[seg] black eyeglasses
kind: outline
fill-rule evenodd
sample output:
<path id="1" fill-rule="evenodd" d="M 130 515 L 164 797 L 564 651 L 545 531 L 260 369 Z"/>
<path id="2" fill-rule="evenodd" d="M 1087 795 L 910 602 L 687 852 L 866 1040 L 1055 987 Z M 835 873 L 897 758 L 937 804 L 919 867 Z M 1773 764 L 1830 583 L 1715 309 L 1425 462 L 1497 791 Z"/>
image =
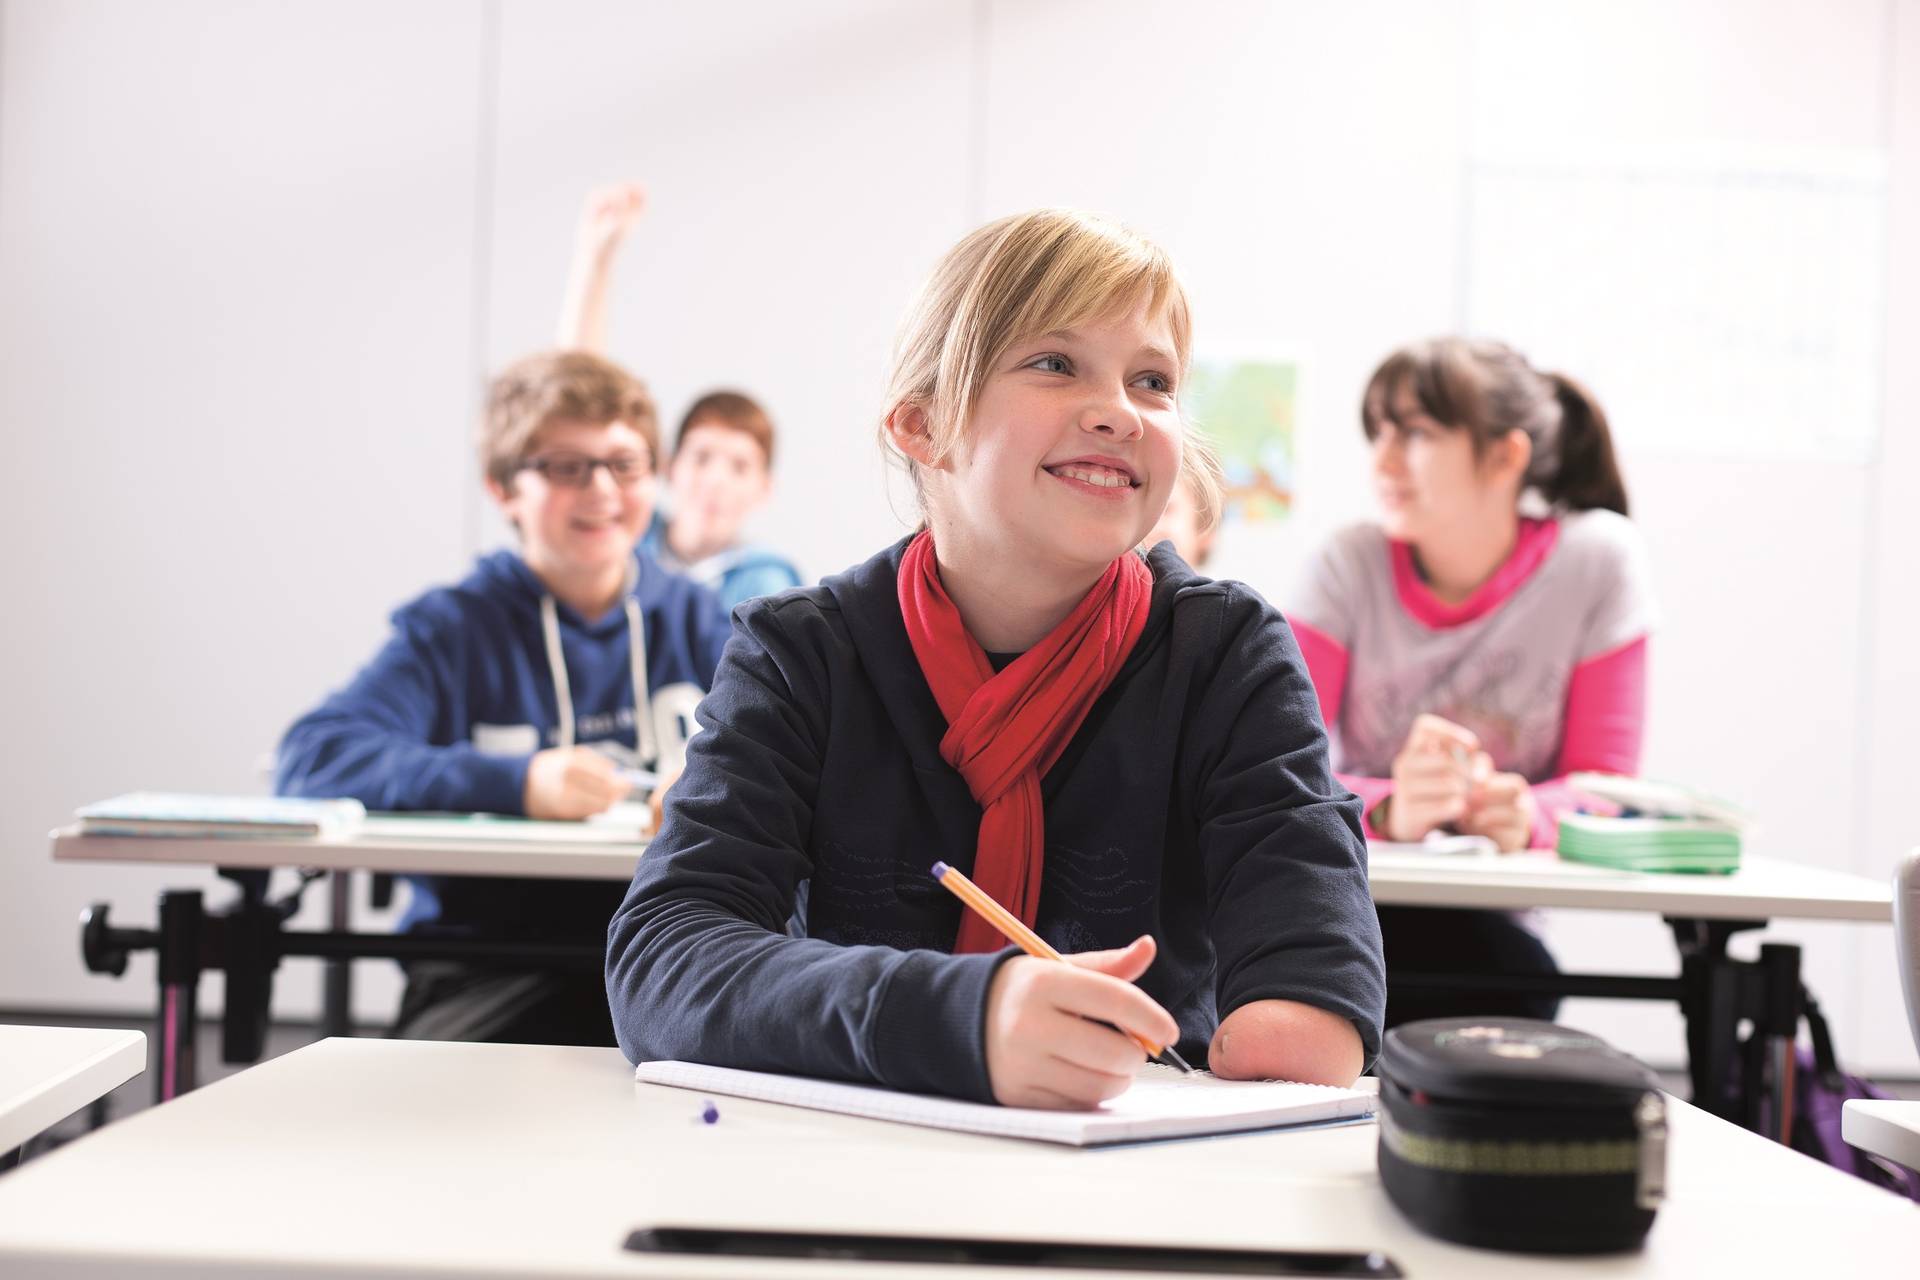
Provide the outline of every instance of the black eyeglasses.
<path id="1" fill-rule="evenodd" d="M 605 468 L 617 486 L 628 487 L 647 479 L 651 474 L 650 460 L 643 454 L 625 453 L 603 459 L 575 453 L 556 453 L 522 460 L 518 469 L 537 471 L 550 483 L 561 487 L 583 489 L 591 486 L 595 470 Z"/>

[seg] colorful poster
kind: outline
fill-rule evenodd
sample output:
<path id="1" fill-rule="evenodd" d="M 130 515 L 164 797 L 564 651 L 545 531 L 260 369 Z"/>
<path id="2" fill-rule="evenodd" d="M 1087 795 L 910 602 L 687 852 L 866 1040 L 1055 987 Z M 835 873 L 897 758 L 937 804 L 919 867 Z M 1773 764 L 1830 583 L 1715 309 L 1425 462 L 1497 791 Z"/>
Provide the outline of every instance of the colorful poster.
<path id="1" fill-rule="evenodd" d="M 1292 359 L 1196 360 L 1190 372 L 1184 405 L 1189 418 L 1210 438 L 1219 454 L 1225 476 L 1225 519 L 1259 523 L 1278 521 L 1289 514 L 1292 503 L 1300 363 Z"/>

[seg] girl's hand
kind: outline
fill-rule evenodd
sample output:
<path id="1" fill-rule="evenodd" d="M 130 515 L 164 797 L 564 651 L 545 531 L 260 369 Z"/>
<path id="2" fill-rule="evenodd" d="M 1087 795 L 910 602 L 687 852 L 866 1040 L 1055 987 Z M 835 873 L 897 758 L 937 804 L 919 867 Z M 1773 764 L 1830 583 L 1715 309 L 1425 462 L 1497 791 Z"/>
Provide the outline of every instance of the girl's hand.
<path id="1" fill-rule="evenodd" d="M 1423 839 L 1430 831 L 1461 820 L 1467 814 L 1476 776 L 1491 773 L 1490 762 L 1472 731 L 1432 714 L 1419 715 L 1392 767 L 1393 791 L 1385 803 L 1384 825 L 1376 809 L 1374 826 L 1394 842 L 1414 842 Z"/>
<path id="2" fill-rule="evenodd" d="M 1470 799 L 1468 813 L 1458 822 L 1461 832 L 1485 836 L 1494 840 L 1502 852 L 1513 852 L 1529 848 L 1537 807 L 1530 785 L 1524 777 L 1516 773 L 1493 773 L 1476 787 Z"/>
<path id="3" fill-rule="evenodd" d="M 646 197 L 644 188 L 639 183 L 624 183 L 597 189 L 590 193 L 585 204 L 577 237 L 578 253 L 597 259 L 609 258 L 625 236 L 637 222 L 645 207 Z"/>
<path id="4" fill-rule="evenodd" d="M 524 809 L 529 818 L 579 820 L 607 810 L 629 792 L 629 784 L 622 778 L 613 762 L 606 756 L 585 746 L 546 749 L 532 756 L 524 787 Z"/>
<path id="5" fill-rule="evenodd" d="M 1123 949 L 1070 955 L 1066 964 L 1031 956 L 1017 956 L 1000 965 L 990 986 L 986 1012 L 986 1056 L 993 1096 L 1001 1105 L 1063 1109 L 1089 1109 L 1127 1090 L 1146 1054 L 1124 1031 L 1163 1045 L 1178 1039 L 1178 1026 L 1169 1013 L 1132 983 L 1150 966 L 1157 950 L 1152 939 L 1144 936 Z"/>

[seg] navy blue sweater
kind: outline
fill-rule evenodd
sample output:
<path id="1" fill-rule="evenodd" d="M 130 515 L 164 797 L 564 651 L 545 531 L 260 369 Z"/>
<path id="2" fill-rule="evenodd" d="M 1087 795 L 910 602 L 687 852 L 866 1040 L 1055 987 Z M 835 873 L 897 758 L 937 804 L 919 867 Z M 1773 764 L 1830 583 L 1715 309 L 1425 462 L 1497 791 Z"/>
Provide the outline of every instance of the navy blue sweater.
<path id="1" fill-rule="evenodd" d="M 618 1039 L 630 1060 L 671 1058 L 880 1083 L 900 1089 L 992 1100 L 983 1047 L 985 996 L 1000 955 L 950 955 L 962 906 L 928 874 L 935 860 L 971 871 L 981 811 L 963 780 L 938 754 L 946 724 L 910 649 L 895 590 L 904 541 L 837 578 L 742 606 L 682 776 L 610 931 L 606 982 Z M 1350 1018 L 1371 1061 L 1379 1046 L 1385 989 L 1380 938 L 1367 882 L 1359 805 L 1332 777 L 1315 693 L 1287 623 L 1249 587 L 1197 577 L 1164 543 L 1147 558 L 1155 578 L 1148 624 L 1137 646 L 1043 782 L 1047 842 L 1036 930 L 1063 953 L 1123 946 L 1144 932 L 1156 936 L 1160 954 L 1139 985 L 1178 1019 L 1182 1054 L 1201 1058 L 1222 1014 L 1266 997 L 1301 1001 Z"/>
<path id="2" fill-rule="evenodd" d="M 560 742 L 559 700 L 542 618 L 547 589 L 516 552 L 503 550 L 481 558 L 463 583 L 429 591 L 393 613 L 393 635 L 365 669 L 288 729 L 277 755 L 277 791 L 284 795 L 357 798 L 373 809 L 521 814 L 531 755 Z M 645 632 L 646 664 L 638 680 L 632 667 L 629 616 L 623 603 L 591 621 L 555 600 L 556 632 L 572 705 L 573 739 L 631 765 L 652 766 L 662 754 L 677 758 L 692 728 L 692 710 L 714 676 L 729 624 L 713 594 L 637 553 L 631 597 L 638 605 Z M 442 931 L 499 932 L 557 940 L 599 941 L 620 898 L 619 884 L 419 875 L 403 927 L 435 926 Z M 635 710 L 644 699 L 652 752 L 643 751 Z"/>

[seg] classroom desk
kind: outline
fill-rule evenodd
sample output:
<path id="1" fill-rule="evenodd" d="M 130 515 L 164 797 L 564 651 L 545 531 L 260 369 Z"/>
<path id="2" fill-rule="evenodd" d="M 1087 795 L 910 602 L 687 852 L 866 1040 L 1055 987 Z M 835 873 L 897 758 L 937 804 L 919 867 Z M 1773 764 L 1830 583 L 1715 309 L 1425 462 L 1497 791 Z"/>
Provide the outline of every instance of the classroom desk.
<path id="1" fill-rule="evenodd" d="M 0 1168 L 10 1167 L 16 1150 L 50 1126 L 99 1099 L 146 1069 L 146 1036 L 135 1030 L 30 1026 L 0 1024 Z"/>
<path id="2" fill-rule="evenodd" d="M 1670 1105 L 1669 1194 L 1643 1251 L 1576 1260 L 1501 1254 L 1446 1244 L 1419 1234 L 1391 1207 L 1378 1183 L 1372 1123 L 1083 1151 L 894 1125 L 721 1097 L 717 1124 L 700 1124 L 701 1094 L 635 1083 L 617 1050 L 334 1039 L 307 1047 L 80 1139 L 0 1181 L 0 1271 L 12 1276 L 384 1275 L 817 1277 L 860 1273 L 810 1262 L 693 1263 L 622 1254 L 629 1230 L 649 1223 L 1385 1252 L 1411 1277 L 1700 1277 L 1903 1273 L 1920 1254 L 1920 1209 L 1677 1101 Z M 881 1268 L 876 1275 L 1006 1276 L 1005 1269 Z"/>
<path id="3" fill-rule="evenodd" d="M 1694 1097 L 1709 1109 L 1757 1128 L 1762 1109 L 1757 1087 L 1728 1092 L 1737 1056 L 1737 1028 L 1744 1018 L 1763 1030 L 1774 1057 L 1783 1056 L 1800 1015 L 1798 948 L 1770 944 L 1757 962 L 1733 960 L 1726 952 L 1730 936 L 1780 918 L 1890 922 L 1892 889 L 1882 881 L 1762 858 L 1748 858 L 1738 873 L 1726 877 L 1635 874 L 1560 862 L 1550 853 L 1482 857 L 1381 852 L 1370 859 L 1373 894 L 1383 904 L 1509 909 L 1552 907 L 1659 913 L 1669 921 L 1681 954 L 1681 971 L 1675 978 L 1566 974 L 1551 978 L 1491 979 L 1483 975 L 1419 975 L 1421 985 L 1453 989 L 1522 989 L 1556 994 L 1677 1001 L 1686 1017 Z M 347 932 L 342 897 L 336 897 L 333 929 L 321 934 L 285 930 L 270 904 L 243 904 L 223 917 L 204 912 L 198 892 L 163 894 L 157 930 L 116 929 L 102 904 L 89 911 L 83 926 L 83 950 L 96 972 L 119 972 L 129 949 L 156 948 L 161 956 L 161 1027 L 190 1025 L 200 971 L 219 967 L 227 972 L 226 1060 L 254 1061 L 264 1034 L 272 969 L 284 956 L 425 958 L 509 955 L 526 961 L 598 965 L 596 949 L 531 947 L 477 940 L 466 944 Z M 335 893 L 349 872 L 460 874 L 627 880 L 643 847 L 581 832 L 568 839 L 505 840 L 491 828 L 484 837 L 455 823 L 426 839 L 416 820 L 387 821 L 374 817 L 358 835 L 336 840 L 246 839 L 139 839 L 79 835 L 72 827 L 52 833 L 55 859 L 254 868 L 309 867 L 335 873 Z M 193 1087 L 191 1057 L 165 1061 L 155 1092 L 164 1100 Z M 169 1042 L 190 1047 L 192 1037 L 177 1035 Z"/>
<path id="4" fill-rule="evenodd" d="M 1493 909 L 1565 908 L 1643 912 L 1693 919 L 1741 920 L 1796 919 L 1888 923 L 1892 920 L 1892 888 L 1882 880 L 1764 857 L 1745 856 L 1738 872 L 1726 876 L 1635 873 L 1564 861 L 1549 851 L 1484 855 L 1416 854 L 1371 850 L 1370 875 L 1376 901 L 1382 904 Z"/>
<path id="5" fill-rule="evenodd" d="M 1847 1143 L 1875 1155 L 1916 1170 L 1920 1170 L 1920 1101 L 1880 1100 L 1856 1100 L 1844 1102 L 1842 1113 L 1842 1136 Z"/>

